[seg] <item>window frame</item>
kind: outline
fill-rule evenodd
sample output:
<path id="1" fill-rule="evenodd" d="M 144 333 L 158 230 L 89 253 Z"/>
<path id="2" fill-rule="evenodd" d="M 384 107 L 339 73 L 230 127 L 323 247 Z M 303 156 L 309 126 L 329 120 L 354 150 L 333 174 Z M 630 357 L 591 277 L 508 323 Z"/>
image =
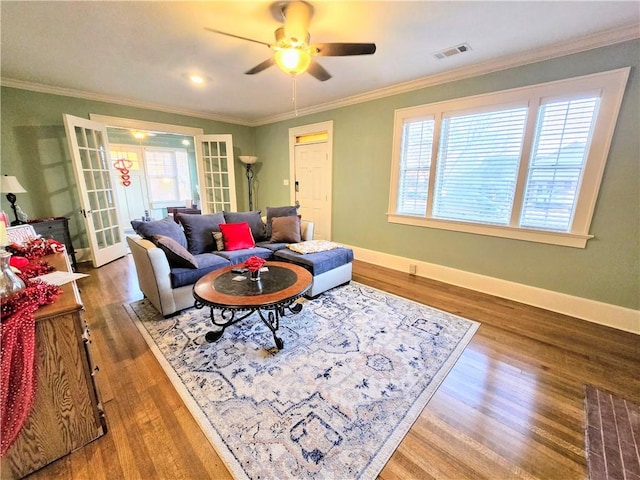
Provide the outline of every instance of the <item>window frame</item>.
<path id="1" fill-rule="evenodd" d="M 389 200 L 387 216 L 388 222 L 423 227 L 470 233 L 579 248 L 585 248 L 588 240 L 595 237 L 589 231 L 602 178 L 630 70 L 628 66 L 620 69 L 539 84 L 399 109 L 395 110 Z M 523 141 L 511 221 L 508 226 L 494 225 L 439 219 L 430 216 L 433 202 L 434 187 L 433 183 L 437 174 L 437 161 L 442 119 L 448 115 L 494 108 L 519 103 L 529 105 Z M 539 107 L 550 99 L 574 98 L 589 92 L 601 93 L 592 139 L 589 146 L 570 231 L 564 232 L 530 229 L 517 226 L 526 188 L 530 156 L 537 124 Z M 405 122 L 421 120 L 433 116 L 435 122 L 429 186 L 425 216 L 401 214 L 397 213 L 401 163 L 402 133 Z"/>
<path id="2" fill-rule="evenodd" d="M 148 199 L 152 209 L 157 209 L 171 207 L 184 206 L 187 200 L 192 200 L 191 196 L 191 176 L 188 167 L 188 153 L 187 148 L 146 146 L 143 149 L 143 161 L 145 165 L 144 172 L 148 190 Z M 153 194 L 152 179 L 163 177 L 158 175 L 153 175 L 150 171 L 150 161 L 147 155 L 150 153 L 171 154 L 175 165 L 176 175 L 171 177 L 176 185 L 178 196 L 184 193 L 186 198 L 179 198 L 172 200 L 168 200 L 154 199 Z M 187 168 L 181 172 L 179 163 L 185 163 Z M 181 160 L 177 158 L 177 153 L 184 154 L 185 158 Z"/>

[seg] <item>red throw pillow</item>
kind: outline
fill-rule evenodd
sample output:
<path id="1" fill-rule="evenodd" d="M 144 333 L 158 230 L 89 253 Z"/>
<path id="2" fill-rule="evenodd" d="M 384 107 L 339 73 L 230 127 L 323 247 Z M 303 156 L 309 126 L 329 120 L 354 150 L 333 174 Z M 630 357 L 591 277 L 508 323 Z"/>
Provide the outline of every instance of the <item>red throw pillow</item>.
<path id="1" fill-rule="evenodd" d="M 219 226 L 223 236 L 224 245 L 226 251 L 230 251 L 251 248 L 255 247 L 255 242 L 248 223 L 246 222 L 239 223 L 221 223 Z"/>

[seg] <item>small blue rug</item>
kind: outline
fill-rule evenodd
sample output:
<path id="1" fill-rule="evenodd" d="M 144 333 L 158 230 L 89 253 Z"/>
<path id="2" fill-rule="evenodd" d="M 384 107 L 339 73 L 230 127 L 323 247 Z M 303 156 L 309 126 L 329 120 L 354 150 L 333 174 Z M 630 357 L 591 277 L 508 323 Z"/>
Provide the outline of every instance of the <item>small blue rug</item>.
<path id="1" fill-rule="evenodd" d="M 125 306 L 167 374 L 214 447 L 235 478 L 268 479 L 375 479 L 473 336 L 480 324 L 351 281 L 348 285 L 331 290 L 312 300 L 302 300 L 303 308 L 299 314 L 288 314 L 281 322 L 278 334 L 284 341 L 284 350 L 275 349 L 272 333 L 255 314 L 228 328 L 216 343 L 207 343 L 204 336 L 211 328 L 208 309 L 192 309 L 165 320 L 148 301 L 142 300 Z"/>

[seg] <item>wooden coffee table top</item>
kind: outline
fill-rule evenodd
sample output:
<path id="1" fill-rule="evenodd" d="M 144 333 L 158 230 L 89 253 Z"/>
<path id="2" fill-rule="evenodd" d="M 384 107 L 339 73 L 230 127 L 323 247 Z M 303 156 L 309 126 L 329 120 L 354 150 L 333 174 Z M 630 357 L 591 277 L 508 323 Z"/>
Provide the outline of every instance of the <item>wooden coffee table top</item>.
<path id="1" fill-rule="evenodd" d="M 311 274 L 304 268 L 294 264 L 282 262 L 268 262 L 264 265 L 270 270 L 261 272 L 261 282 L 254 282 L 246 278 L 246 273 L 236 273 L 232 271 L 243 266 L 237 265 L 225 267 L 207 274 L 197 281 L 193 288 L 193 294 L 196 300 L 213 307 L 241 309 L 249 309 L 274 305 L 302 296 L 311 286 L 313 279 Z M 245 277 L 241 280 L 233 280 L 240 277 Z"/>

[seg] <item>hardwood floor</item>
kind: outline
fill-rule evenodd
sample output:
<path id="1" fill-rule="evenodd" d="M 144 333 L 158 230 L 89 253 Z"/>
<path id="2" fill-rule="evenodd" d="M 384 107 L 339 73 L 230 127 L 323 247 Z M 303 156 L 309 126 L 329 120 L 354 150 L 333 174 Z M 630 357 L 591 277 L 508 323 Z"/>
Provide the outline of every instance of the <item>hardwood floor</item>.
<path id="1" fill-rule="evenodd" d="M 380 474 L 380 479 L 585 479 L 583 385 L 589 382 L 635 401 L 640 399 L 640 336 L 615 330 L 525 305 L 356 261 L 354 265 L 354 280 L 482 323 L 468 347 Z M 55 462 L 29 477 L 35 479 L 219 479 L 232 478 L 184 405 L 121 305 L 141 298 L 131 257 L 126 257 L 96 270 L 81 265 L 80 270 L 91 275 L 79 282 L 93 341 L 93 348 L 100 370 L 98 377 L 109 433 L 87 446 Z"/>

